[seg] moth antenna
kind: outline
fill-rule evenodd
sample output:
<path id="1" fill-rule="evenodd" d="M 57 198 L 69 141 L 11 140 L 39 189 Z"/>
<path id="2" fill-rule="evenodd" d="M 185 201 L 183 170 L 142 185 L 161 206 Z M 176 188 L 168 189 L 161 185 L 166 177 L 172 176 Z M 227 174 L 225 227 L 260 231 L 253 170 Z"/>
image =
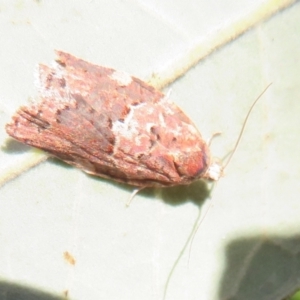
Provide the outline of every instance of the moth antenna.
<path id="1" fill-rule="evenodd" d="M 241 139 L 242 135 L 244 131 L 251 112 L 256 104 L 262 96 L 271 85 L 273 83 L 270 83 L 261 93 L 255 100 L 252 104 L 247 114 L 239 134 L 237 140 L 231 153 L 227 161 L 223 167 L 223 171 L 224 171 L 226 167 L 227 167 L 233 156 L 236 151 Z M 191 254 L 191 250 L 194 239 L 197 232 L 199 228 L 205 219 L 213 204 L 213 202 L 211 198 L 208 207 L 204 213 L 203 217 L 202 217 L 197 225 L 193 235 L 191 238 L 191 243 L 190 243 L 188 259 L 188 265 L 189 263 Z M 222 133 L 218 132 L 217 133 L 213 135 L 211 139 L 208 141 L 208 145 L 210 145 L 212 139 L 216 136 Z M 214 182 L 214 186 L 212 188 L 214 187 L 217 182 Z M 211 189 L 210 193 L 210 195 L 212 191 Z"/>
<path id="2" fill-rule="evenodd" d="M 236 151 L 238 147 L 243 134 L 247 123 L 251 113 L 254 107 L 259 100 L 266 91 L 271 85 L 273 83 L 270 83 L 261 93 L 255 100 L 252 104 L 247 114 L 241 129 L 235 144 L 233 149 L 227 161 L 223 167 L 223 171 L 227 167 Z"/>

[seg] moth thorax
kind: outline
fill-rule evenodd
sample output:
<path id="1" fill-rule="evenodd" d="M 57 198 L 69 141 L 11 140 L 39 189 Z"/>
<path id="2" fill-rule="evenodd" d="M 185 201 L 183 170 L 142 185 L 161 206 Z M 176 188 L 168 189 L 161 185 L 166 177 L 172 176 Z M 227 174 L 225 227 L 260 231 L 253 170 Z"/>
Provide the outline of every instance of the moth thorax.
<path id="1" fill-rule="evenodd" d="M 207 169 L 204 177 L 210 180 L 214 181 L 218 181 L 219 179 L 223 174 L 223 168 L 221 164 L 217 162 L 213 161 L 209 166 L 208 169 Z"/>

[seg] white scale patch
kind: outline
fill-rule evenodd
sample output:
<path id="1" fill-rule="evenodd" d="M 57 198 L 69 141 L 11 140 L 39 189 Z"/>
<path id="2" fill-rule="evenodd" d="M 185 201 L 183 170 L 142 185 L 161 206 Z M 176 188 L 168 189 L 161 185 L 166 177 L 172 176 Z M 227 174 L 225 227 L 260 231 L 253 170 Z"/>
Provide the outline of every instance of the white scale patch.
<path id="1" fill-rule="evenodd" d="M 40 75 L 39 66 L 38 66 L 35 71 L 35 86 L 38 88 L 39 94 L 43 96 L 44 101 L 51 101 L 52 104 L 55 103 L 55 109 L 53 106 L 52 109 L 53 111 L 64 108 L 67 105 L 72 105 L 72 106 L 76 105 L 76 102 L 71 95 L 71 93 L 69 90 L 68 86 L 65 86 L 64 89 L 66 95 L 61 95 L 60 91 L 56 89 L 52 88 L 46 88 L 43 81 L 41 81 Z M 53 74 L 53 79 L 58 80 L 63 80 L 64 78 L 64 70 L 56 63 L 52 65 L 55 70 L 55 74 Z M 32 101 L 31 100 L 32 104 L 37 105 L 41 103 L 41 99 L 40 97 L 35 97 Z M 44 75 L 44 71 L 40 71 L 43 73 Z M 49 110 L 51 110 L 51 107 L 49 107 Z"/>
<path id="2" fill-rule="evenodd" d="M 164 116 L 160 113 L 158 117 L 159 117 L 159 119 L 161 127 L 166 128 L 167 127 L 164 119 Z"/>
<path id="3" fill-rule="evenodd" d="M 128 73 L 121 71 L 115 71 L 110 75 L 108 77 L 115 81 L 121 86 L 127 86 L 132 82 L 132 78 Z"/>
<path id="4" fill-rule="evenodd" d="M 145 105 L 145 103 L 142 103 L 137 106 L 131 106 L 130 104 L 130 110 L 129 114 L 125 118 L 124 122 L 116 121 L 112 124 L 112 131 L 114 134 L 116 138 L 115 147 L 115 149 L 118 149 L 119 145 L 119 138 L 117 137 L 124 137 L 128 140 L 133 140 L 133 138 L 136 138 L 137 140 L 133 142 L 137 143 L 138 141 L 139 124 L 135 121 L 134 116 L 135 110 L 136 110 Z"/>

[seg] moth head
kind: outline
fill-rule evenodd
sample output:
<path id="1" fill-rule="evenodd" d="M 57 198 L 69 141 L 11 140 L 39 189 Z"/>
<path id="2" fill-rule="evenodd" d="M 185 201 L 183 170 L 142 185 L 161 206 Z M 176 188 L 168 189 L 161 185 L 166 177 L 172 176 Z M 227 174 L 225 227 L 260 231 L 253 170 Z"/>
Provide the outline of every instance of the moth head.
<path id="1" fill-rule="evenodd" d="M 221 164 L 217 161 L 213 161 L 209 166 L 206 171 L 203 177 L 209 180 L 214 181 L 218 181 L 223 175 L 223 170 L 224 170 Z"/>

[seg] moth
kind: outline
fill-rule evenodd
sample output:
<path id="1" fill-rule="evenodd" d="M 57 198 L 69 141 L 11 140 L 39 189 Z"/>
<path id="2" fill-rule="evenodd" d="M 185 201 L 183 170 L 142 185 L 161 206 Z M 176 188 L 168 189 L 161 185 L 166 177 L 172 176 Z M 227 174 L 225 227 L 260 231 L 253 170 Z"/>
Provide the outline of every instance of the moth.
<path id="1" fill-rule="evenodd" d="M 20 107 L 13 117 L 10 123 L 6 125 L 6 131 L 13 138 L 28 145 L 39 148 L 64 161 L 82 170 L 86 173 L 139 187 L 165 187 L 179 185 L 187 185 L 201 178 L 217 181 L 222 174 L 222 166 L 213 161 L 209 148 L 192 121 L 184 114 L 180 108 L 161 92 L 144 82 L 123 72 L 89 63 L 64 52 L 57 51 L 57 58 L 53 66 L 39 65 L 39 93 L 37 99 L 28 105 Z"/>

